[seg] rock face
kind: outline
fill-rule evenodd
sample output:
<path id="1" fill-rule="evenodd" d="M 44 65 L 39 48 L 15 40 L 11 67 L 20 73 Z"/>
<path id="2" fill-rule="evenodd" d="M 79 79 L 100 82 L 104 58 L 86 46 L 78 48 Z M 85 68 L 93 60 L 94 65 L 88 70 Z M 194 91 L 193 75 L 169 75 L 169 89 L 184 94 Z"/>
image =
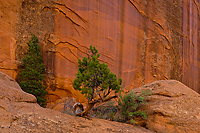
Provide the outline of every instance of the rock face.
<path id="1" fill-rule="evenodd" d="M 136 132 L 141 133 L 153 133 L 146 129 L 121 123 L 106 121 L 105 120 L 93 119 L 89 120 L 84 118 L 76 117 L 61 113 L 50 109 L 46 109 L 39 106 L 36 102 L 36 98 L 32 95 L 23 92 L 19 86 L 13 79 L 6 75 L 0 72 L 0 85 L 1 83 L 0 90 L 0 133 L 18 133 L 27 132 L 25 133 L 32 132 L 58 133 L 81 132 L 95 132 L 99 133 L 104 132 L 121 132 L 132 133 Z"/>
<path id="2" fill-rule="evenodd" d="M 150 89 L 152 92 L 148 104 L 139 108 L 146 112 L 148 116 L 148 120 L 143 121 L 138 118 L 137 120 L 141 125 L 146 126 L 149 130 L 143 128 L 122 123 L 108 121 L 94 118 L 90 119 L 83 118 L 71 116 L 60 112 L 49 109 L 42 108 L 36 103 L 36 99 L 33 95 L 23 92 L 17 83 L 13 79 L 6 75 L 2 73 L 0 73 L 0 117 L 0 132 L 5 133 L 38 132 L 95 132 L 99 133 L 104 132 L 109 132 L 146 133 L 150 133 L 154 131 L 158 133 L 200 133 L 200 95 L 191 89 L 179 82 L 174 80 L 167 80 L 157 81 L 143 86 L 134 90 L 137 94 L 144 90 Z"/>
<path id="3" fill-rule="evenodd" d="M 32 95 L 28 93 L 22 91 L 22 90 L 18 84 L 10 77 L 1 72 L 0 73 L 0 80 L 1 78 L 0 82 L 1 86 L 0 87 L 0 92 L 1 90 L 0 97 L 2 99 L 7 99 L 11 101 L 20 102 L 27 102 L 36 103 L 37 101 L 37 99 Z"/>
<path id="4" fill-rule="evenodd" d="M 146 125 L 147 128 L 158 133 L 200 133 L 200 95 L 191 89 L 179 82 L 174 80 L 170 80 L 164 81 L 157 81 L 143 86 L 133 90 L 137 93 L 139 93 L 143 90 L 145 90 L 149 89 L 152 91 L 152 95 L 150 96 L 150 100 L 147 105 L 139 109 L 141 109 L 145 111 L 147 113 L 148 117 L 147 121 L 141 122 L 139 118 L 138 121 L 141 125 Z"/>
<path id="5" fill-rule="evenodd" d="M 85 1 L 76 0 L 8 0 L 10 1 L 0 0 L 0 70 L 17 80 L 21 61 L 27 52 L 27 42 L 31 37 L 31 32 L 37 35 L 42 49 L 46 71 L 45 83 L 48 87 L 48 102 L 54 102 L 67 96 L 73 96 L 77 101 L 84 102 L 84 97 L 78 92 L 73 89 L 72 85 L 77 69 L 77 59 L 86 56 L 86 52 L 91 44 L 99 50 L 101 61 L 107 63 L 112 72 L 123 79 L 125 88 L 137 87 L 156 80 L 171 79 L 177 79 L 196 91 L 200 92 L 199 86 L 200 84 L 200 64 L 199 62 L 200 56 L 198 52 L 200 49 L 200 38 L 199 31 L 200 27 L 199 20 L 199 1 L 195 0 L 173 0 L 159 0 L 155 1 L 143 0 L 83 0 Z"/>

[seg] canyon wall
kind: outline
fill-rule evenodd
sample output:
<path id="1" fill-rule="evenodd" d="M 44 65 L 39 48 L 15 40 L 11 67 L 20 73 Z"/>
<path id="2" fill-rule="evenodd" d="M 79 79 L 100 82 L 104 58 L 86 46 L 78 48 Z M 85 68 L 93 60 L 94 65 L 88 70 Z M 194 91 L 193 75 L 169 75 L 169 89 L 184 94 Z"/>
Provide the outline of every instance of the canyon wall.
<path id="1" fill-rule="evenodd" d="M 53 102 L 67 96 L 75 97 L 77 101 L 83 101 L 85 100 L 80 93 L 73 89 L 72 83 L 76 75 L 78 58 L 81 58 L 86 55 L 90 45 L 94 46 L 99 50 L 101 62 L 107 63 L 112 72 L 123 78 L 123 88 L 129 90 L 153 81 L 167 79 L 177 79 L 196 91 L 200 93 L 200 53 L 200 37 L 199 33 L 200 29 L 200 10 L 200 0 L 141 0 L 47 0 L 14 0 L 8 1 L 0 0 L 0 70 L 17 80 L 21 65 L 21 60 L 27 52 L 27 44 L 33 32 L 39 39 L 46 69 L 44 84 L 48 86 L 48 101 Z"/>

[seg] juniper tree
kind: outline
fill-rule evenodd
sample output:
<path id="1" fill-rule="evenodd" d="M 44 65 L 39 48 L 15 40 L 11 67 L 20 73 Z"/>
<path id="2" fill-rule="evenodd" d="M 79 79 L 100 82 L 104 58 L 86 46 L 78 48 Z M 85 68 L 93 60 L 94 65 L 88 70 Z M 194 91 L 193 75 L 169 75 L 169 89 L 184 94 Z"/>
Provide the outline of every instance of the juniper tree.
<path id="1" fill-rule="evenodd" d="M 75 90 L 79 90 L 83 94 L 84 94 L 88 101 L 86 109 L 82 112 L 75 115 L 79 116 L 86 116 L 94 105 L 97 103 L 101 102 L 105 102 L 117 97 L 117 93 L 118 93 L 121 87 L 122 81 L 122 79 L 117 80 L 117 76 L 111 72 L 110 71 L 107 64 L 103 63 L 100 63 L 98 58 L 99 58 L 98 50 L 94 47 L 90 46 L 90 51 L 91 51 L 88 55 L 88 57 L 83 57 L 83 59 L 82 60 L 78 59 L 78 68 L 79 68 L 74 81 L 73 82 L 73 86 Z M 111 92 L 114 92 L 115 95 L 110 96 Z"/>
<path id="2" fill-rule="evenodd" d="M 20 86 L 24 91 L 34 95 L 37 99 L 37 101 L 39 105 L 44 107 L 46 105 L 46 101 L 45 96 L 47 93 L 46 88 L 47 87 L 43 86 L 42 81 L 44 77 L 44 74 L 43 74 L 45 70 L 43 62 L 42 54 L 40 51 L 40 47 L 38 44 L 38 39 L 33 33 L 32 36 L 31 40 L 27 43 L 28 45 L 28 54 L 22 59 L 23 63 L 23 68 L 21 73 L 20 74 L 20 80 L 21 82 L 19 84 Z"/>

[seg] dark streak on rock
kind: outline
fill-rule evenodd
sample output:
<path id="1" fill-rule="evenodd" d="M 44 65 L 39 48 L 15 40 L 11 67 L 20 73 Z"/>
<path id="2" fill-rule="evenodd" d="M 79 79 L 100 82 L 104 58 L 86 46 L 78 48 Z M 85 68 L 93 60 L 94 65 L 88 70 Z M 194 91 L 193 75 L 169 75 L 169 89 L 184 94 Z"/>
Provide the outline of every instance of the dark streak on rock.
<path id="1" fill-rule="evenodd" d="M 154 115 L 157 114 L 161 116 L 167 117 L 171 117 L 169 115 L 165 114 L 162 112 L 158 111 L 154 111 L 153 115 L 154 113 Z"/>
<path id="2" fill-rule="evenodd" d="M 64 4 L 63 4 L 56 2 L 52 1 L 53 3 L 59 5 L 63 6 L 67 9 L 69 10 L 77 16 L 85 23 L 90 23 L 87 21 L 77 13 L 75 11 Z"/>
<path id="3" fill-rule="evenodd" d="M 49 50 L 45 52 L 51 52 L 60 54 L 63 58 L 67 59 L 68 61 L 77 65 L 79 64 L 76 62 L 74 62 L 69 59 L 60 52 L 58 51 L 53 50 Z"/>
<path id="4" fill-rule="evenodd" d="M 4 109 L 2 110 L 8 111 L 5 107 L 1 106 L 0 107 L 0 108 Z"/>
<path id="5" fill-rule="evenodd" d="M 44 6 L 42 10 L 41 9 L 41 13 L 44 9 L 48 8 L 46 9 L 52 9 L 57 11 L 64 15 L 64 16 L 74 24 L 75 24 L 75 25 L 80 27 L 86 31 L 86 29 L 82 26 L 74 21 L 69 17 L 68 17 L 66 13 L 57 7 L 54 7 Z"/>
<path id="6" fill-rule="evenodd" d="M 155 95 L 168 97 L 179 97 L 185 95 L 183 94 L 171 95 L 170 94 L 158 93 L 154 93 L 151 95 Z"/>
<path id="7" fill-rule="evenodd" d="M 84 52 L 78 48 L 78 47 L 71 43 L 67 41 L 62 42 L 64 41 L 60 41 L 57 45 L 61 44 L 61 43 L 65 44 L 66 43 L 74 47 L 78 50 L 81 51 L 81 52 L 86 54 L 86 52 Z"/>
<path id="8" fill-rule="evenodd" d="M 136 6 L 131 0 L 128 0 L 131 4 L 139 13 L 140 14 L 145 17 L 147 18 L 158 25 L 160 28 L 164 30 L 163 26 L 148 16 L 140 11 Z"/>

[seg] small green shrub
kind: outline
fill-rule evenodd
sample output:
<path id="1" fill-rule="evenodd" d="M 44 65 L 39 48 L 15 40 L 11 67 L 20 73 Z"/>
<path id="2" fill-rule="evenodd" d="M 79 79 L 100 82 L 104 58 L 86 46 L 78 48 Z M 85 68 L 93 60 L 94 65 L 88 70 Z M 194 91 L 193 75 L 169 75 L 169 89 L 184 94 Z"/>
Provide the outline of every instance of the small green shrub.
<path id="1" fill-rule="evenodd" d="M 45 96 L 47 93 L 46 88 L 47 87 L 43 86 L 42 81 L 44 77 L 44 74 L 43 74 L 45 70 L 43 62 L 42 54 L 40 51 L 40 47 L 38 44 L 38 39 L 33 33 L 32 36 L 31 40 L 27 43 L 29 47 L 28 49 L 28 53 L 25 58 L 22 59 L 23 63 L 23 68 L 21 73 L 20 74 L 20 82 L 19 84 L 22 89 L 26 92 L 34 95 L 35 96 L 36 96 L 38 104 L 43 107 L 46 105 L 46 101 Z"/>
<path id="2" fill-rule="evenodd" d="M 147 117 L 146 113 L 140 110 L 138 110 L 138 106 L 147 104 L 146 99 L 145 97 L 150 96 L 148 95 L 152 95 L 151 94 L 150 90 L 146 90 L 148 91 L 141 91 L 143 92 L 137 95 L 132 91 L 131 91 L 127 94 L 123 96 L 121 94 L 118 102 L 118 107 L 119 107 L 122 119 L 122 122 L 125 122 L 130 121 L 131 124 L 135 124 L 137 122 L 134 119 L 134 117 L 139 116 L 143 118 L 143 119 L 147 119 Z"/>
<path id="3" fill-rule="evenodd" d="M 109 115 L 109 117 L 111 121 L 115 121 L 115 118 L 116 112 L 111 112 Z"/>
<path id="4" fill-rule="evenodd" d="M 112 106 L 114 105 L 107 106 L 109 105 L 105 104 L 100 106 L 96 108 L 95 107 L 95 112 L 93 113 L 95 113 L 97 118 L 102 119 L 113 121 L 115 121 L 115 116 L 117 112 L 118 109 L 117 106 Z"/>

